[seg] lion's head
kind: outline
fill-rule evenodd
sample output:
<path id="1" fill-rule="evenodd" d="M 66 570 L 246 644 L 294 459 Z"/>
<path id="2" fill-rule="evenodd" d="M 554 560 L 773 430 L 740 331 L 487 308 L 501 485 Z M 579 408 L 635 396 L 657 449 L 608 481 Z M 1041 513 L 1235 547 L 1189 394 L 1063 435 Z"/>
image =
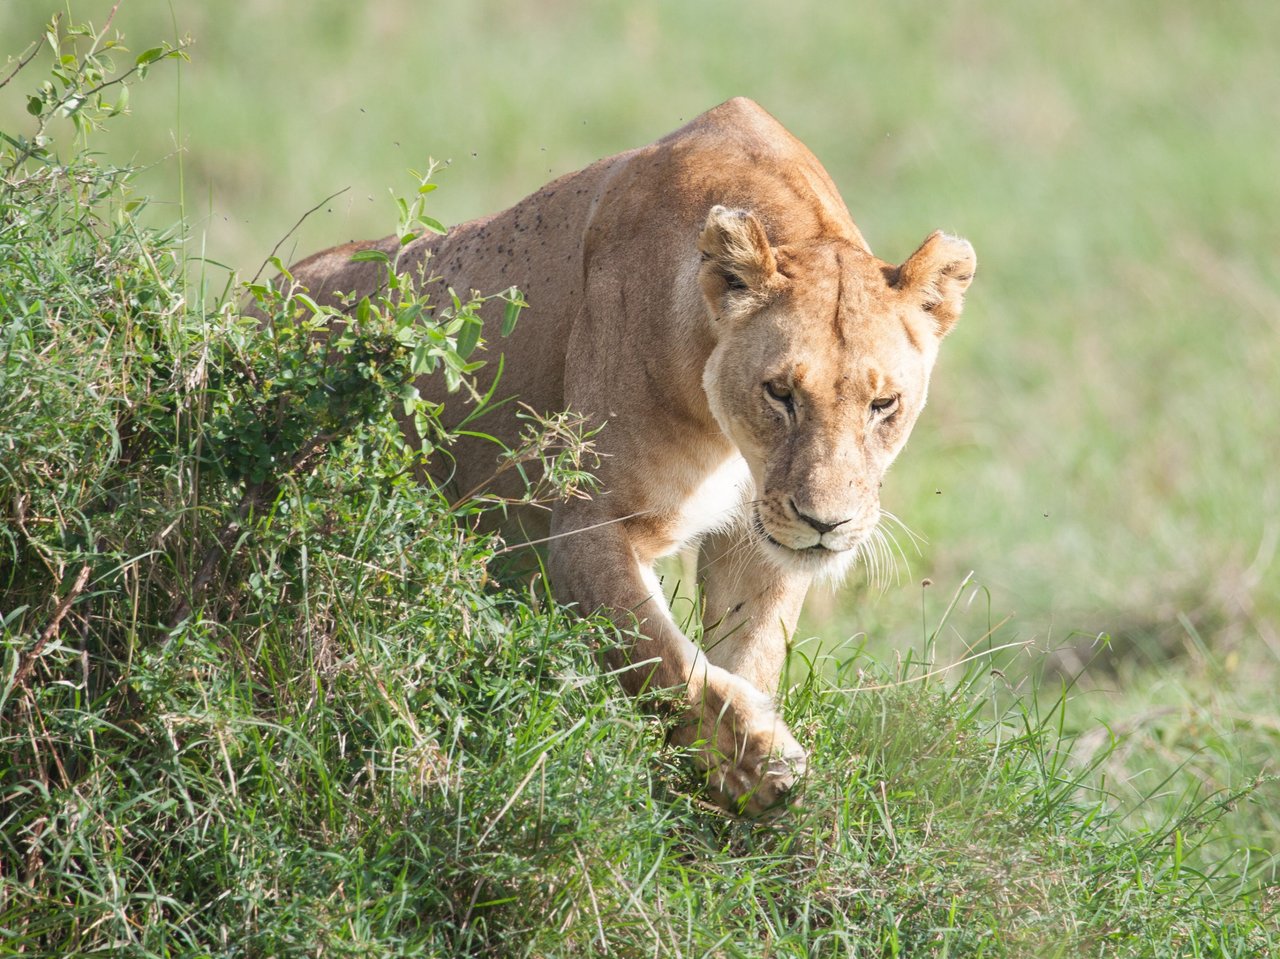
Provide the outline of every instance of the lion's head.
<path id="1" fill-rule="evenodd" d="M 924 403 L 939 343 L 957 320 L 977 261 L 968 241 L 935 232 L 899 268 L 879 260 L 854 241 L 841 239 L 772 247 L 765 229 L 753 213 L 717 206 L 711 210 L 698 242 L 702 260 L 698 277 L 717 341 L 702 382 L 716 420 L 747 461 L 756 487 L 750 521 L 764 553 L 780 564 L 839 575 L 880 521 L 879 491 L 883 475 L 905 443 Z"/>

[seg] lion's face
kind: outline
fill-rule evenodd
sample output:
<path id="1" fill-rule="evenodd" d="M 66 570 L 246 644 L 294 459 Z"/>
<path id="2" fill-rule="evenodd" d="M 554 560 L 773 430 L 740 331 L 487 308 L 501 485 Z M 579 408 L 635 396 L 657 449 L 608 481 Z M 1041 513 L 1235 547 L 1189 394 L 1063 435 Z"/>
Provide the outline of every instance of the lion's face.
<path id="1" fill-rule="evenodd" d="M 935 233 L 902 267 L 892 267 L 845 240 L 802 247 L 770 248 L 763 228 L 751 214 L 717 207 L 712 211 L 699 243 L 704 258 L 699 278 L 718 338 L 702 381 L 714 416 L 748 463 L 756 486 L 751 521 L 764 553 L 783 565 L 839 573 L 880 521 L 879 489 L 883 475 L 906 441 L 923 406 L 939 342 L 956 319 L 974 267 L 972 248 L 964 241 Z"/>

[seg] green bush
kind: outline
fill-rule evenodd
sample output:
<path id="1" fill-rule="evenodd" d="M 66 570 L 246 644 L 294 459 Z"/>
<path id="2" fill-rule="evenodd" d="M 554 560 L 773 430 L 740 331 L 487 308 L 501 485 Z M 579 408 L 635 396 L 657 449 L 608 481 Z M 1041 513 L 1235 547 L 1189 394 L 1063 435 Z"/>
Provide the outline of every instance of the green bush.
<path id="1" fill-rule="evenodd" d="M 53 74 L 29 97 L 34 133 L 4 136 L 0 162 L 0 952 L 31 955 L 348 956 L 1262 955 L 1277 948 L 1276 903 L 1246 854 L 1204 863 L 1196 856 L 1225 809 L 1250 791 L 1191 806 L 1149 833 L 1126 832 L 1069 756 L 1059 709 L 1042 716 L 975 665 L 944 686 L 928 661 L 887 670 L 863 659 L 808 672 L 783 705 L 816 760 L 800 806 L 767 823 L 739 821 L 704 803 L 690 771 L 662 749 L 663 729 L 601 675 L 595 650 L 612 635 L 604 624 L 572 618 L 537 595 L 494 588 L 489 570 L 501 544 L 473 532 L 480 503 L 453 504 L 413 479 L 421 457 L 450 437 L 410 385 L 417 372 L 444 367 L 467 402 L 479 302 L 427 303 L 389 260 L 385 293 L 333 316 L 282 279 L 208 296 L 191 281 L 182 232 L 144 228 L 126 171 L 84 150 L 60 158 L 48 135 L 68 115 L 81 136 L 127 105 L 124 80 L 181 51 L 156 47 L 111 80 L 123 47 L 91 32 L 52 28 Z M 539 457 L 570 490 L 583 480 L 574 423 L 554 420 L 507 454 L 507 469 Z M 396 225 L 402 238 L 436 226 L 422 211 L 425 180 Z M 417 417 L 427 450 L 407 450 L 389 414 L 398 408 Z"/>
<path id="2" fill-rule="evenodd" d="M 253 954 L 286 952 L 279 917 L 256 918 L 269 900 L 288 898 L 310 936 L 325 937 L 335 849 L 374 862 L 431 840 L 430 828 L 407 835 L 426 792 L 454 795 L 469 752 L 526 750 L 573 706 L 589 628 L 488 589 L 488 562 L 498 545 L 472 532 L 475 503 L 454 505 L 412 480 L 420 459 L 451 438 L 411 384 L 417 375 L 442 367 L 456 389 L 477 366 L 480 298 L 436 308 L 388 261 L 385 291 L 340 311 L 320 309 L 288 276 L 248 287 L 255 311 L 242 314 L 232 288 L 208 304 L 191 300 L 182 234 L 145 228 L 128 187 L 134 171 L 107 166 L 84 148 L 65 159 L 54 153 L 48 131 L 65 116 L 84 134 L 126 106 L 125 81 L 181 50 L 150 49 L 117 79 L 109 79 L 124 47 L 82 28 L 59 33 L 56 22 L 43 40 L 56 50 L 52 77 L 28 100 L 36 129 L 26 137 L 5 134 L 0 164 L 0 466 L 2 661 L 0 692 L 0 928 L 15 947 L 64 955 L 105 947 L 164 952 L 196 929 L 219 929 Z M 422 887 L 386 924 L 416 923 L 426 895 L 450 902 L 451 890 L 397 870 L 390 877 L 402 889 L 415 877 Z M 421 209 L 431 185 L 422 177 L 416 197 L 400 207 L 404 242 L 435 224 Z M 464 797 L 498 838 L 502 776 L 489 791 Z M 393 408 L 415 417 L 428 448 L 408 450 L 390 414 Z M 533 436 L 508 462 L 546 453 Z M 507 291 L 507 324 L 514 323 L 522 301 Z M 572 424 L 556 423 L 561 451 Z M 544 702 L 540 689 L 570 683 Z M 562 470 L 566 490 L 582 477 Z"/>

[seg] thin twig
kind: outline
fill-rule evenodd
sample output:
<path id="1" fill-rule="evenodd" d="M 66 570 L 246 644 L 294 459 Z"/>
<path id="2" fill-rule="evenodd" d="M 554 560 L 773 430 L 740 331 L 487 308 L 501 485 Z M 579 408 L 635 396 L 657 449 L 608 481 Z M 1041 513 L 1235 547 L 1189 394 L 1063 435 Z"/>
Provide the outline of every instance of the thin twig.
<path id="1" fill-rule="evenodd" d="M 587 532 L 626 521 L 655 512 L 651 509 L 638 511 L 627 515 L 607 520 L 561 533 L 520 543 L 506 545 L 492 553 L 495 557 L 518 550 Z"/>
<path id="2" fill-rule="evenodd" d="M 91 567 L 86 563 L 80 570 L 70 590 L 59 604 L 52 619 L 41 634 L 33 648 L 24 657 L 15 675 L 13 685 L 15 689 L 22 686 L 47 643 L 57 634 L 61 622 L 78 596 L 83 590 L 90 576 Z"/>
<path id="3" fill-rule="evenodd" d="M 0 81 L 0 89 L 5 86 L 34 58 L 40 47 L 40 38 L 32 42 L 30 50 L 17 64 L 7 77 L 2 81 Z M 51 25 L 55 30 L 61 19 L 61 13 L 54 15 Z"/>
<path id="4" fill-rule="evenodd" d="M 256 283 L 264 270 L 283 244 L 302 224 L 310 216 L 326 204 L 349 190 L 349 186 L 332 194 L 321 201 L 304 213 L 285 235 L 281 237 L 261 264 L 250 283 Z"/>
<path id="5" fill-rule="evenodd" d="M 95 40 L 95 45 L 102 40 L 114 19 L 122 0 L 117 0 L 111 9 L 103 26 L 99 32 Z"/>

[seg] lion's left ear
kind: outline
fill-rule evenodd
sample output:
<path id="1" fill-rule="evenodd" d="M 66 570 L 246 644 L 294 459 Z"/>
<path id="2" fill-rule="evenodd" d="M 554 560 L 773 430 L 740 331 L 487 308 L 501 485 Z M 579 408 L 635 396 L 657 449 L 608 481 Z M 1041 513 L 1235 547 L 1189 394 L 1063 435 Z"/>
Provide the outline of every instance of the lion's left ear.
<path id="1" fill-rule="evenodd" d="M 776 272 L 776 260 L 765 231 L 758 219 L 750 211 L 731 209 L 718 205 L 711 208 L 697 245 L 702 257 L 699 279 L 704 294 L 712 307 L 727 292 L 751 291 L 759 294 Z"/>
<path id="2" fill-rule="evenodd" d="M 972 245 L 966 240 L 936 230 L 922 244 L 898 269 L 894 286 L 905 293 L 918 298 L 920 307 L 933 316 L 939 337 L 946 335 L 962 312 L 964 294 L 972 280 L 976 269 L 976 256 Z"/>

